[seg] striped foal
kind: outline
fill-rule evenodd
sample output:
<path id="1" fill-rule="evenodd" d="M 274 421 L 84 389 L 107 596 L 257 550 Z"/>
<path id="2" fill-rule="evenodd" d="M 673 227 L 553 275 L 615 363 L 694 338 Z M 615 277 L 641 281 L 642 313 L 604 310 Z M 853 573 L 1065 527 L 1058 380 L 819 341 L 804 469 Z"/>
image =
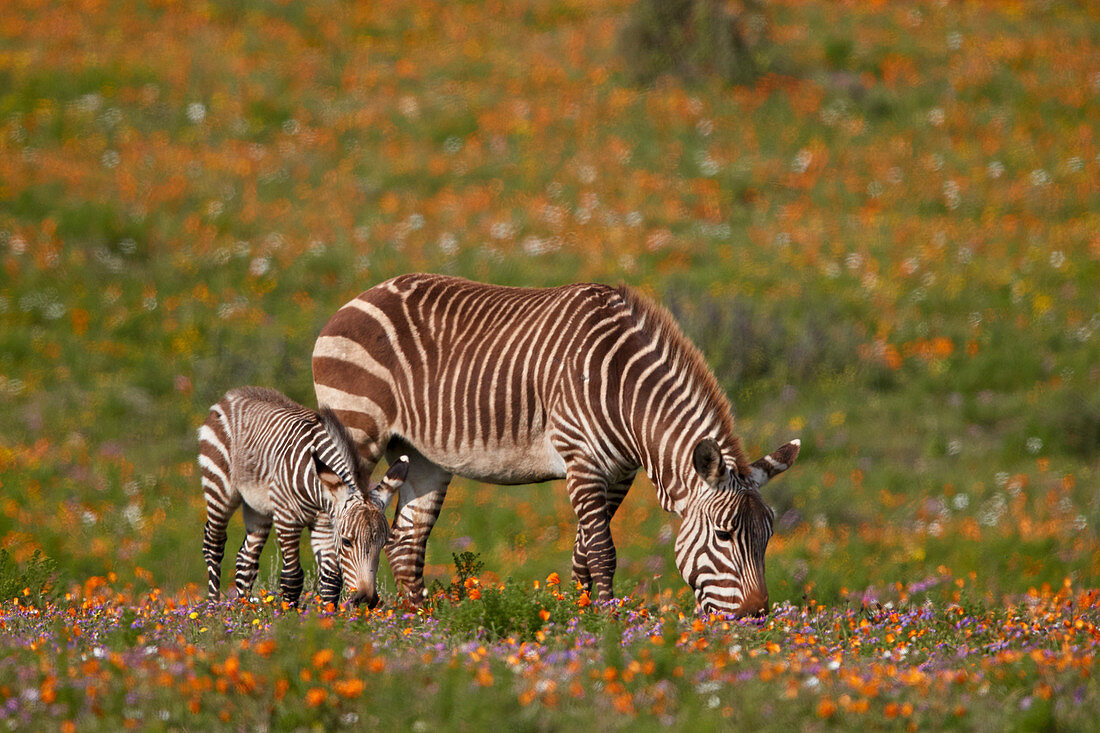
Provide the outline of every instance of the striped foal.
<path id="1" fill-rule="evenodd" d="M 496 484 L 522 484 L 563 477 L 578 520 L 572 577 L 596 590 L 600 599 L 610 599 L 616 560 L 609 523 L 639 469 L 644 469 L 656 488 L 660 506 L 684 518 L 675 546 L 675 562 L 704 611 L 748 614 L 768 610 L 764 572 L 764 550 L 772 532 L 773 516 L 757 490 L 795 461 L 800 445 L 795 440 L 752 464 L 745 458 L 728 401 L 698 351 L 666 311 L 629 289 L 584 283 L 543 290 L 499 287 L 438 275 L 410 274 L 382 283 L 345 304 L 327 323 L 316 342 L 312 364 L 318 401 L 333 408 L 353 435 L 368 469 L 385 455 L 409 454 L 409 478 L 400 491 L 387 553 L 395 575 L 415 603 L 423 597 L 424 548 L 453 474 Z"/>
<path id="2" fill-rule="evenodd" d="M 207 510 L 203 549 L 208 571 L 208 596 L 212 601 L 220 598 L 220 572 L 228 522 L 238 506 L 243 505 L 246 535 L 236 560 L 235 588 L 240 597 L 250 592 L 258 570 L 260 555 L 274 523 L 283 561 L 279 587 L 285 599 L 296 606 L 305 581 L 299 559 L 299 547 L 302 529 L 310 528 L 310 541 L 319 572 L 320 596 L 324 602 L 337 603 L 344 580 L 348 581 L 351 603 L 377 606 L 376 573 L 381 550 L 389 536 L 383 509 L 408 472 L 407 460 L 396 462 L 367 500 L 359 489 L 365 476 L 347 431 L 329 409 L 317 413 L 298 404 L 273 389 L 246 387 L 229 391 L 210 411 L 199 431 L 199 461 Z"/>

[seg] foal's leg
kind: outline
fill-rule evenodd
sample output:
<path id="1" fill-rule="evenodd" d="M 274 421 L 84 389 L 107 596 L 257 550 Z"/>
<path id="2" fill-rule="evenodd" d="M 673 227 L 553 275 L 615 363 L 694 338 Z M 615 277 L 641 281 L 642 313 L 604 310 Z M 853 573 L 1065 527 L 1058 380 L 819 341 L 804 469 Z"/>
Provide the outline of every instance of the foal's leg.
<path id="1" fill-rule="evenodd" d="M 245 503 L 243 510 L 246 534 L 241 547 L 237 555 L 235 585 L 239 597 L 244 598 L 250 594 L 259 568 L 260 557 L 270 532 L 273 518 L 256 511 Z"/>

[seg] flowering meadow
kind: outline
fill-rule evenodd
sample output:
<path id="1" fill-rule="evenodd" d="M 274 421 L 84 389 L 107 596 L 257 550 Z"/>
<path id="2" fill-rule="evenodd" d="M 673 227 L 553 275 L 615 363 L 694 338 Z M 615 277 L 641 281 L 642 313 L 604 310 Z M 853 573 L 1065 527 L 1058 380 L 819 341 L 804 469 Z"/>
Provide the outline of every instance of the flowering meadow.
<path id="1" fill-rule="evenodd" d="M 666 77 L 638 86 L 621 45 L 633 0 L 290 2 L 282 0 L 6 0 L 0 11 L 0 722 L 10 729 L 447 727 L 689 727 L 1095 728 L 1100 689 L 1093 677 L 1100 625 L 1100 14 L 1097 3 L 925 0 L 904 3 L 771 0 L 752 22 L 766 31 L 752 82 Z M 314 405 L 309 356 L 319 328 L 349 298 L 384 279 L 408 271 L 444 272 L 502 284 L 545 286 L 584 280 L 631 284 L 668 306 L 705 356 L 735 407 L 738 428 L 753 458 L 800 436 L 799 461 L 764 492 L 777 517 L 766 565 L 773 612 L 755 621 L 699 617 L 671 559 L 677 524 L 641 476 L 611 524 L 619 554 L 615 602 L 599 605 L 567 582 L 576 521 L 559 483 L 501 489 L 456 478 L 427 550 L 431 604 L 419 612 L 402 606 L 387 575 L 378 611 L 281 606 L 275 543 L 268 543 L 255 597 L 206 604 L 196 432 L 209 406 L 231 387 L 259 383 Z M 229 555 L 243 535 L 236 519 Z"/>

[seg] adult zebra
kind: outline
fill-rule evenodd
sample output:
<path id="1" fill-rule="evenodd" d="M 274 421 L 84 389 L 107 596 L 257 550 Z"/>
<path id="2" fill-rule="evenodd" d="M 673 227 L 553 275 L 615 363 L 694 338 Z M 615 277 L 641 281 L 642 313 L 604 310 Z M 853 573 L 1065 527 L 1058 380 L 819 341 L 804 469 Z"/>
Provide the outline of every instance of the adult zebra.
<path id="1" fill-rule="evenodd" d="M 319 403 L 331 407 L 349 429 L 369 470 L 382 458 L 408 454 L 412 465 L 400 492 L 387 551 L 394 574 L 414 603 L 423 599 L 424 548 L 453 474 L 495 484 L 523 484 L 564 477 L 578 524 L 573 560 L 573 578 L 596 589 L 599 599 L 610 599 L 616 560 L 609 522 L 641 467 L 655 485 L 660 506 L 684 518 L 675 545 L 675 561 L 703 611 L 749 614 L 768 611 L 763 552 L 772 533 L 773 516 L 757 489 L 793 463 L 800 447 L 797 439 L 752 464 L 745 458 L 728 401 L 697 349 L 685 337 L 667 311 L 627 288 L 582 283 L 546 289 L 500 287 L 441 275 L 409 274 L 381 283 L 345 304 L 322 329 L 313 353 L 314 382 Z"/>

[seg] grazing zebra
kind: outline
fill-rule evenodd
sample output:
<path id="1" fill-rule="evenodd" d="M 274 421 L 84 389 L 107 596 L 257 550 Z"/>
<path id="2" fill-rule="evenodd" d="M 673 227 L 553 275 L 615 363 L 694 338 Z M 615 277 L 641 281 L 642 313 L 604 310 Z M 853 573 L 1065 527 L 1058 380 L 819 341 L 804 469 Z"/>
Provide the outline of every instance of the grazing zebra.
<path id="1" fill-rule="evenodd" d="M 728 401 L 702 357 L 664 309 L 627 288 L 585 283 L 547 289 L 499 287 L 440 275 L 410 274 L 387 281 L 357 296 L 338 311 L 322 329 L 311 359 L 317 399 L 333 408 L 352 434 L 368 468 L 386 454 L 408 453 L 411 461 L 407 482 L 401 487 L 387 552 L 395 576 L 413 602 L 422 600 L 424 549 L 453 474 L 496 484 L 523 484 L 563 477 L 578 523 L 573 559 L 573 579 L 595 589 L 600 600 L 611 598 L 616 559 L 609 523 L 640 468 L 655 485 L 660 506 L 684 518 L 675 545 L 676 566 L 694 591 L 700 610 L 744 614 L 768 611 L 763 555 L 773 527 L 773 515 L 757 490 L 795 461 L 800 445 L 797 439 L 751 464 L 744 455 Z"/>
<path id="2" fill-rule="evenodd" d="M 228 522 L 238 506 L 243 504 L 246 535 L 236 560 L 235 588 L 240 597 L 249 593 L 257 574 L 260 556 L 274 522 L 283 561 L 279 587 L 285 599 L 296 606 L 305 580 L 298 556 L 302 529 L 309 527 L 311 545 L 319 571 L 320 595 L 323 601 L 337 603 L 344 579 L 348 581 L 351 603 L 377 606 L 376 573 L 381 550 L 389 536 L 383 509 L 408 472 L 408 459 L 396 461 L 367 500 L 361 492 L 361 465 L 347 431 L 328 408 L 317 412 L 301 406 L 275 390 L 257 387 L 232 389 L 213 407 L 199 431 L 199 461 L 207 510 L 203 548 L 208 571 L 208 596 L 212 601 L 220 598 L 220 572 Z"/>

